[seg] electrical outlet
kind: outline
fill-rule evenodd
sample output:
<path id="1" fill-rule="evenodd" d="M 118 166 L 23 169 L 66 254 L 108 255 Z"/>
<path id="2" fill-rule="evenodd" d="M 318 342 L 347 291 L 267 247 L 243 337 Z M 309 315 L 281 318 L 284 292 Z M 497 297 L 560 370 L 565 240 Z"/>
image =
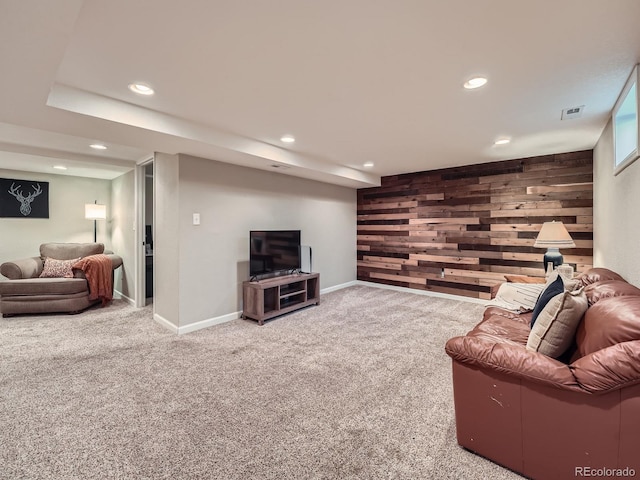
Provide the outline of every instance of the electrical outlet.
<path id="1" fill-rule="evenodd" d="M 200 225 L 200 214 L 198 213 L 193 213 L 193 225 Z"/>

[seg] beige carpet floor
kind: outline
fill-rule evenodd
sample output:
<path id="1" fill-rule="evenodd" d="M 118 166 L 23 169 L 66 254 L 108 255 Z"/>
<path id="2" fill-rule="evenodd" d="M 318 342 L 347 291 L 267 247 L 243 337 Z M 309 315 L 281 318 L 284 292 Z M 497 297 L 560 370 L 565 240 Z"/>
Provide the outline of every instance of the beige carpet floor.
<path id="1" fill-rule="evenodd" d="M 152 320 L 151 307 L 136 310 L 121 301 L 77 315 L 26 316 L 0 319 L 0 479 L 516 479 L 521 477 L 459 447 L 456 442 L 450 364 L 443 347 L 449 337 L 467 332 L 481 317 L 482 305 L 363 286 L 356 286 L 323 295 L 321 305 L 270 321 L 262 327 L 251 321 L 238 320 L 182 336 L 173 335 Z"/>

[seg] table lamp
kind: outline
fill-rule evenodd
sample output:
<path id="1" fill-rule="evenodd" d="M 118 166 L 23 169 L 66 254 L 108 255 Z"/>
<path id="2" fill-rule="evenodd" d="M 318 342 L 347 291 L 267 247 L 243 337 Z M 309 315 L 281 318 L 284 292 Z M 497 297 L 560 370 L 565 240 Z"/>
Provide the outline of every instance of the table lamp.
<path id="1" fill-rule="evenodd" d="M 563 264 L 563 257 L 558 250 L 561 248 L 575 248 L 575 244 L 563 223 L 559 221 L 554 221 L 550 222 L 544 222 L 540 231 L 534 243 L 534 247 L 543 248 L 547 248 L 544 258 L 544 267 L 546 272 L 549 263 L 552 263 L 554 269 L 558 266 Z"/>

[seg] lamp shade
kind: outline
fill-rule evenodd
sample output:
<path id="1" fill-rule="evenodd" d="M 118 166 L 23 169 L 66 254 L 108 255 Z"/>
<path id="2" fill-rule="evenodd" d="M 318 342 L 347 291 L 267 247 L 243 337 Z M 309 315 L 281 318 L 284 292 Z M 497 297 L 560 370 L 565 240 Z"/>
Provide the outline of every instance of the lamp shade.
<path id="1" fill-rule="evenodd" d="M 561 222 L 552 221 L 543 223 L 543 225 L 534 243 L 534 247 L 545 248 L 575 248 L 575 244 L 563 223 Z"/>
<path id="2" fill-rule="evenodd" d="M 102 219 L 106 219 L 106 205 L 96 204 L 85 204 L 85 218 L 93 220 Z"/>

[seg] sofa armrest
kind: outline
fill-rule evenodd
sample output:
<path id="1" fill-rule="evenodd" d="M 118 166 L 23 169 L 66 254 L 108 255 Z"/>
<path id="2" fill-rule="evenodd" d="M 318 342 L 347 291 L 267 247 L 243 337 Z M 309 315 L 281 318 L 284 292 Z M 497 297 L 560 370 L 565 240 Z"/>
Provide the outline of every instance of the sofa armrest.
<path id="1" fill-rule="evenodd" d="M 118 255 L 111 253 L 106 253 L 108 254 L 103 254 L 111 260 L 112 268 L 113 272 L 114 271 L 121 266 L 122 266 L 123 262 L 122 258 Z M 73 268 L 73 276 L 76 278 L 81 278 L 85 279 L 87 278 L 83 269 L 77 268 Z"/>
<path id="2" fill-rule="evenodd" d="M 104 254 L 112 260 L 112 266 L 113 270 L 114 270 L 120 267 L 123 263 L 123 262 L 122 258 L 118 255 L 112 253 Z"/>
<path id="3" fill-rule="evenodd" d="M 41 257 L 31 257 L 7 262 L 0 265 L 0 274 L 12 280 L 34 278 L 39 276 L 43 269 L 43 263 Z"/>
<path id="4" fill-rule="evenodd" d="M 566 390 L 583 392 L 576 380 L 569 366 L 557 360 L 534 351 L 527 350 L 525 346 L 512 342 L 500 342 L 491 337 L 485 338 L 481 335 L 472 336 L 454 337 L 447 342 L 445 348 L 448 355 L 455 361 L 481 369 L 490 370 L 511 376 L 515 379 L 521 379 Z"/>
<path id="5" fill-rule="evenodd" d="M 580 358 L 574 362 L 570 366 L 576 379 L 584 390 L 594 393 L 602 393 L 640 383 L 640 340 L 634 340 L 613 345 L 602 349 Z"/>

